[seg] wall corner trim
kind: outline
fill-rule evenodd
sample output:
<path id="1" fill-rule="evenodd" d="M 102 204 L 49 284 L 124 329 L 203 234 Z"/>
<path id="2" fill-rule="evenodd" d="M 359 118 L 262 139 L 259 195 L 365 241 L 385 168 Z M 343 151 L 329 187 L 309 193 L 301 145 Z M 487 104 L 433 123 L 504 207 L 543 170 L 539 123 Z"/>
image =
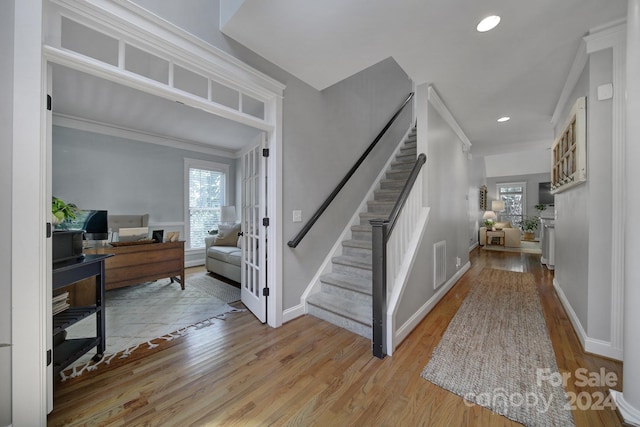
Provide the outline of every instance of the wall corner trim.
<path id="1" fill-rule="evenodd" d="M 460 139 L 463 145 L 463 151 L 468 152 L 471 148 L 472 144 L 454 117 L 438 94 L 432 84 L 428 88 L 428 100 L 439 113 Z"/>

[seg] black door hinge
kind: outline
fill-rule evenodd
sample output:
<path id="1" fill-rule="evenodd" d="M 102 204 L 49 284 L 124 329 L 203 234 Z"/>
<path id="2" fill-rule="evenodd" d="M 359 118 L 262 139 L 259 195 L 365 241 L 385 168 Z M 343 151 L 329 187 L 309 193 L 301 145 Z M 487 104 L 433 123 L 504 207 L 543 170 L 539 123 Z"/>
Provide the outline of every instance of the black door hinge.
<path id="1" fill-rule="evenodd" d="M 52 110 L 52 99 L 51 95 L 47 95 L 47 110 L 50 111 Z"/>
<path id="2" fill-rule="evenodd" d="M 264 289 L 263 287 L 263 293 L 262 291 L 263 296 L 269 296 L 269 288 L 265 287 Z"/>
<path id="3" fill-rule="evenodd" d="M 52 350 L 50 349 L 48 350 L 47 351 L 46 357 L 47 361 L 47 366 L 51 365 L 52 361 Z"/>
<path id="4" fill-rule="evenodd" d="M 270 221 L 268 217 L 262 219 L 264 220 L 262 221 L 263 225 L 264 226 L 266 227 L 270 225 Z"/>
<path id="5" fill-rule="evenodd" d="M 269 149 L 263 149 L 262 152 L 263 157 L 269 157 L 270 151 Z"/>
<path id="6" fill-rule="evenodd" d="M 46 225 L 46 238 L 50 238 L 52 235 L 52 224 L 49 222 L 47 222 Z"/>

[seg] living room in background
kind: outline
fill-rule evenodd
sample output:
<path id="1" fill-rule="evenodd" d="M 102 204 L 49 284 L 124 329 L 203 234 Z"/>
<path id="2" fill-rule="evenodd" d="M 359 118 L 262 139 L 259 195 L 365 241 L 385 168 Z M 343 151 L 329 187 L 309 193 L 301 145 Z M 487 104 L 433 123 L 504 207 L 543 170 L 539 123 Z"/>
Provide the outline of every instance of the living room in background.
<path id="1" fill-rule="evenodd" d="M 185 239 L 187 249 L 197 249 L 205 247 L 205 238 L 212 229 L 216 228 L 221 221 L 221 208 L 226 205 L 229 191 L 229 166 L 224 164 L 185 158 L 185 203 L 186 209 L 185 218 L 189 218 L 185 222 L 186 234 Z"/>
<path id="2" fill-rule="evenodd" d="M 499 221 L 510 221 L 514 227 L 518 227 L 520 223 L 526 214 L 526 182 L 515 182 L 511 183 L 500 183 L 496 184 L 496 192 L 499 200 L 504 202 L 504 211 L 497 213 Z"/>

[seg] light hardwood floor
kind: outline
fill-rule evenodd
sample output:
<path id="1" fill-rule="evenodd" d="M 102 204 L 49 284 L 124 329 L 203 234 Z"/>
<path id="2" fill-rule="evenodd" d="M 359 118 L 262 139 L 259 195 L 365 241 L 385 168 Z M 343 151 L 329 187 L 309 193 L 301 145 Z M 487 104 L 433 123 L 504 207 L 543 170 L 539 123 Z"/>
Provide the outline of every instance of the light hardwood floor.
<path id="1" fill-rule="evenodd" d="M 552 286 L 553 273 L 540 265 L 538 255 L 484 251 L 477 249 L 470 254 L 472 267 L 401 345 L 393 356 L 381 360 L 371 357 L 370 341 L 315 318 L 304 316 L 275 329 L 259 324 L 249 312 L 231 314 L 227 319 L 163 346 L 160 351 L 147 354 L 143 352 L 100 371 L 58 384 L 55 391 L 54 410 L 47 419 L 50 426 L 99 425 L 120 426 L 154 425 L 163 426 L 247 426 L 278 425 L 301 426 L 514 426 L 518 424 L 477 406 L 468 407 L 462 399 L 422 379 L 420 374 L 447 326 L 483 267 L 529 272 L 535 275 L 547 324 L 560 370 L 573 374 L 580 367 L 596 373 L 602 368 L 622 378 L 622 364 L 584 353 Z M 576 426 L 620 426 L 616 413 L 610 410 L 574 410 Z M 606 388 L 577 386 L 570 380 L 566 391 L 593 393 L 606 392 Z"/>

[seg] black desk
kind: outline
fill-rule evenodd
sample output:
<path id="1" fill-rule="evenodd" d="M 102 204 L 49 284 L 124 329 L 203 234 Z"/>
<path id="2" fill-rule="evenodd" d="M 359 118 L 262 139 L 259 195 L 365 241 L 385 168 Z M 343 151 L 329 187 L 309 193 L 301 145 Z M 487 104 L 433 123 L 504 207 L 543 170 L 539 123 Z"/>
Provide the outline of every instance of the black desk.
<path id="1" fill-rule="evenodd" d="M 53 275 L 52 280 L 53 290 L 58 289 L 88 278 L 95 277 L 96 297 L 94 305 L 78 307 L 71 307 L 53 317 L 53 340 L 54 344 L 53 353 L 53 370 L 56 375 L 92 348 L 97 347 L 97 354 L 93 357 L 96 361 L 101 359 L 106 347 L 105 314 L 103 305 L 105 298 L 105 287 L 104 282 L 105 260 L 113 254 L 103 254 L 101 255 L 87 255 L 83 258 L 54 263 L 52 271 Z M 56 335 L 63 333 L 68 327 L 89 316 L 94 313 L 96 314 L 96 336 L 92 337 L 73 339 L 56 339 Z"/>

